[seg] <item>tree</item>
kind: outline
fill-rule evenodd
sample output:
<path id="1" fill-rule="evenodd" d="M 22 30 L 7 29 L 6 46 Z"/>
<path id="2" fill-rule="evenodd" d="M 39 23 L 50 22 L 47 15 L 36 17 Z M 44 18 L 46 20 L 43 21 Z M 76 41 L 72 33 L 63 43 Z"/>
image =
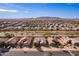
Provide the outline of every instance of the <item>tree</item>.
<path id="1" fill-rule="evenodd" d="M 40 49 L 40 40 L 38 43 L 34 43 L 34 45 L 37 49 L 38 46 Z"/>

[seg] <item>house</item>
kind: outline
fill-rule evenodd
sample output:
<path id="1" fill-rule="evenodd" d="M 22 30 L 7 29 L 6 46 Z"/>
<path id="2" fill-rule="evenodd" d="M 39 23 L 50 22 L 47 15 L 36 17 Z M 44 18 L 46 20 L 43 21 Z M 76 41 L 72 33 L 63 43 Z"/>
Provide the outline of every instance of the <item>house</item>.
<path id="1" fill-rule="evenodd" d="M 78 37 L 76 38 L 71 38 L 72 42 L 73 45 L 79 47 L 79 38 Z"/>
<path id="2" fill-rule="evenodd" d="M 17 46 L 17 41 L 18 43 L 19 39 L 15 37 L 13 37 L 9 39 L 5 42 L 7 44 L 7 48 L 9 46 L 14 48 L 15 47 Z"/>
<path id="3" fill-rule="evenodd" d="M 54 46 L 59 47 L 60 45 L 64 46 L 65 44 L 64 40 L 61 36 L 57 36 L 55 37 L 54 37 L 52 41 L 53 41 Z"/>
<path id="4" fill-rule="evenodd" d="M 30 36 L 24 36 L 26 37 L 22 37 L 18 42 L 18 45 L 21 47 L 31 47 L 32 43 L 32 37 Z"/>
<path id="5" fill-rule="evenodd" d="M 34 44 L 36 44 L 40 46 L 44 46 L 47 47 L 48 43 L 47 39 L 45 37 L 41 36 L 36 36 L 34 40 Z"/>

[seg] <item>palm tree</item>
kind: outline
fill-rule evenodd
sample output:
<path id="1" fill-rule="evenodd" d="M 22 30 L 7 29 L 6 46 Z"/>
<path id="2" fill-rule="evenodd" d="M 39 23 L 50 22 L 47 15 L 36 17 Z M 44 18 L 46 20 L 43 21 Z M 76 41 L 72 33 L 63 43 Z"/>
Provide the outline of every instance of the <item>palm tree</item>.
<path id="1" fill-rule="evenodd" d="M 34 47 L 34 42 L 33 42 L 35 37 L 33 36 L 32 35 L 31 46 L 32 47 Z"/>

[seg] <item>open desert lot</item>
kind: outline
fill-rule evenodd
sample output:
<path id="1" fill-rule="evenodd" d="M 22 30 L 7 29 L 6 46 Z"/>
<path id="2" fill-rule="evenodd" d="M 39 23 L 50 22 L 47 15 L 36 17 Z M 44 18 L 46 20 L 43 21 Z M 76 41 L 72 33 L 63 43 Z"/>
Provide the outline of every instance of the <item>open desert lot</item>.
<path id="1" fill-rule="evenodd" d="M 29 36 L 40 35 L 46 35 L 44 34 L 51 35 L 65 35 L 69 36 L 67 35 L 72 36 L 72 35 L 75 36 L 79 36 L 79 31 L 29 31 L 25 30 L 27 31 L 0 31 L 0 36 L 3 36 L 1 37 L 5 36 L 6 33 L 13 34 L 16 36 L 27 36 L 31 35 Z"/>

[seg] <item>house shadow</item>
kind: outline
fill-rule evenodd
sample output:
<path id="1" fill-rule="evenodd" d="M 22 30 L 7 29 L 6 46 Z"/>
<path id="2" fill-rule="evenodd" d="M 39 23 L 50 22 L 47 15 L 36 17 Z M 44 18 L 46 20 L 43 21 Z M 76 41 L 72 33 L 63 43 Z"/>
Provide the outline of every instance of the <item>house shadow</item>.
<path id="1" fill-rule="evenodd" d="M 0 53 L 2 53 L 9 52 L 10 48 L 0 48 Z"/>
<path id="2" fill-rule="evenodd" d="M 50 46 L 53 47 L 58 48 L 58 45 L 51 43 Z"/>
<path id="3" fill-rule="evenodd" d="M 50 46 L 47 44 L 43 44 L 45 43 L 39 45 L 46 47 L 47 48 Z"/>
<path id="4" fill-rule="evenodd" d="M 79 47 L 79 43 L 77 42 L 78 43 L 74 43 L 74 47 L 75 46 Z"/>

